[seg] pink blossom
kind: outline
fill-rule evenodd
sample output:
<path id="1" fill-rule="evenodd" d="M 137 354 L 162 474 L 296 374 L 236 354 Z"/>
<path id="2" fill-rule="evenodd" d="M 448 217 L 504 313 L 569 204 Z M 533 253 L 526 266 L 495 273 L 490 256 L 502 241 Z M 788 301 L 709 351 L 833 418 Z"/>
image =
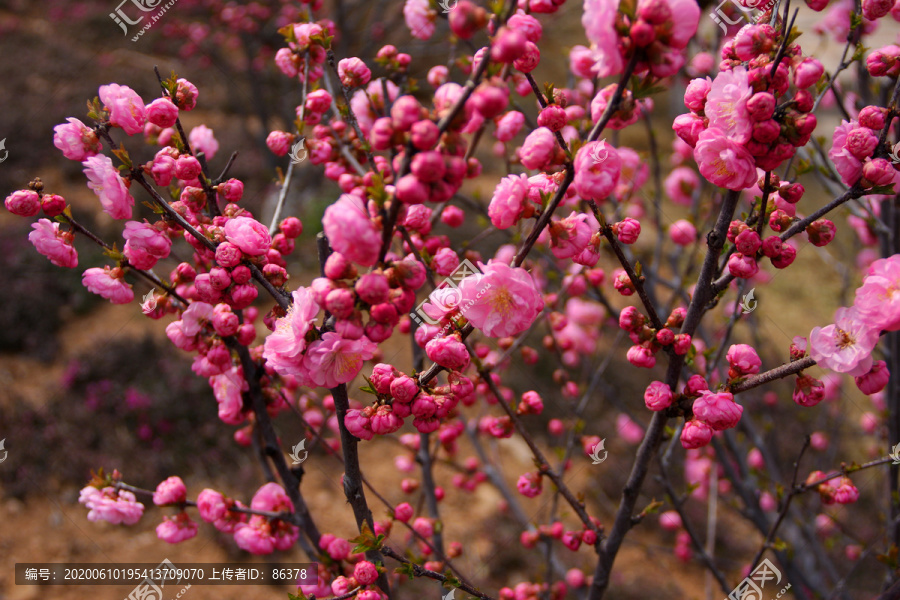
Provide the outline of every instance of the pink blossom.
<path id="1" fill-rule="evenodd" d="M 413 516 L 414 512 L 412 506 L 408 503 L 404 502 L 396 506 L 394 510 L 394 518 L 402 522 L 406 522 Z"/>
<path id="2" fill-rule="evenodd" d="M 364 440 L 368 440 L 372 439 L 373 435 L 370 416 L 367 411 L 363 411 L 356 409 L 349 409 L 345 415 L 344 422 L 345 426 L 351 434 L 360 439 Z"/>
<path id="3" fill-rule="evenodd" d="M 706 423 L 716 431 L 735 427 L 740 419 L 744 408 L 735 402 L 732 394 L 725 392 L 714 393 L 709 391 L 702 391 L 699 398 L 693 402 L 693 412 L 695 417 Z"/>
<path id="4" fill-rule="evenodd" d="M 212 160 L 219 149 L 219 143 L 214 136 L 213 130 L 202 124 L 193 128 L 188 136 L 190 144 L 195 153 L 203 152 L 207 161 Z"/>
<path id="5" fill-rule="evenodd" d="M 858 181 L 862 174 L 862 163 L 846 146 L 847 141 L 850 133 L 860 127 L 856 121 L 843 121 L 835 130 L 833 137 L 833 143 L 828 155 L 834 163 L 836 169 L 841 176 L 842 181 L 848 185 L 853 185 Z"/>
<path id="6" fill-rule="evenodd" d="M 371 220 L 361 201 L 358 197 L 343 193 L 338 200 L 326 209 L 322 220 L 326 237 L 333 248 L 355 263 L 364 266 L 373 266 L 377 260 L 381 244 L 381 232 Z"/>
<path id="7" fill-rule="evenodd" d="M 429 39 L 434 32 L 435 28 L 436 12 L 430 6 L 427 0 L 406 0 L 403 9 L 404 20 L 414 38 L 425 40 Z"/>
<path id="8" fill-rule="evenodd" d="M 197 507 L 200 515 L 203 520 L 210 523 L 223 519 L 228 511 L 228 506 L 224 497 L 220 492 L 207 488 L 202 491 L 198 496 L 197 501 Z"/>
<path id="9" fill-rule="evenodd" d="M 367 585 L 374 584 L 377 579 L 379 574 L 378 570 L 373 563 L 364 560 L 359 562 L 355 565 L 353 575 L 354 577 L 360 585 Z"/>
<path id="10" fill-rule="evenodd" d="M 398 402 L 405 403 L 411 402 L 419 390 L 416 380 L 402 373 L 400 376 L 395 378 L 390 384 L 390 395 L 395 398 Z"/>
<path id="11" fill-rule="evenodd" d="M 865 374 L 855 377 L 855 382 L 860 391 L 867 395 L 871 395 L 882 391 L 886 386 L 890 378 L 890 373 L 884 360 L 875 361 L 871 369 Z"/>
<path id="12" fill-rule="evenodd" d="M 6 208 L 12 213 L 18 216 L 27 217 L 32 217 L 38 214 L 41 209 L 41 201 L 40 197 L 35 191 L 29 190 L 18 190 L 9 195 L 4 202 Z"/>
<path id="13" fill-rule="evenodd" d="M 59 230 L 60 224 L 42 218 L 32 225 L 33 230 L 28 236 L 29 241 L 34 245 L 37 251 L 49 259 L 53 265 L 62 267 L 73 268 L 77 266 L 78 262 L 77 252 L 71 244 L 71 236 Z"/>
<path id="14" fill-rule="evenodd" d="M 700 134 L 694 152 L 694 156 L 699 166 L 701 174 L 717 186 L 737 191 L 751 187 L 757 180 L 757 173 L 753 158 L 749 153 L 746 148 L 725 135 L 722 130 L 711 128 Z"/>
<path id="15" fill-rule="evenodd" d="M 533 498 L 539 495 L 542 491 L 542 477 L 540 473 L 536 472 L 528 472 L 520 476 L 517 483 L 517 490 L 523 495 L 529 498 Z"/>
<path id="16" fill-rule="evenodd" d="M 126 219 L 131 218 L 134 199 L 129 192 L 125 183 L 114 166 L 110 158 L 104 155 L 90 156 L 82 163 L 85 167 L 84 172 L 88 179 L 88 186 L 98 197 L 104 211 L 115 219 Z"/>
<path id="17" fill-rule="evenodd" d="M 460 259 L 456 252 L 449 248 L 442 248 L 434 255 L 434 269 L 437 274 L 443 276 L 448 276 L 460 265 Z"/>
<path id="18" fill-rule="evenodd" d="M 825 390 L 823 382 L 814 378 L 804 375 L 799 375 L 795 382 L 795 387 L 792 393 L 792 399 L 796 404 L 806 407 L 811 407 L 816 405 L 824 399 L 825 394 Z"/>
<path id="19" fill-rule="evenodd" d="M 275 548 L 275 538 L 271 535 L 271 531 L 269 527 L 269 522 L 265 517 L 258 515 L 253 515 L 250 519 L 248 523 L 241 523 L 236 526 L 234 532 L 234 539 L 237 546 L 242 549 L 253 554 L 262 555 L 269 554 L 273 552 Z"/>
<path id="20" fill-rule="evenodd" d="M 177 107 L 182 110 L 189 111 L 196 107 L 199 92 L 195 85 L 183 78 L 177 80 L 177 86 L 174 100 Z"/>
<path id="21" fill-rule="evenodd" d="M 761 365 L 761 361 L 757 353 L 751 346 L 744 344 L 733 344 L 726 353 L 726 358 L 731 368 L 729 372 L 730 376 L 739 377 L 759 373 Z"/>
<path id="22" fill-rule="evenodd" d="M 145 104 L 138 95 L 131 88 L 113 83 L 99 87 L 99 97 L 110 114 L 110 123 L 115 126 L 120 127 L 130 136 L 142 132 L 146 118 Z"/>
<path id="23" fill-rule="evenodd" d="M 747 72 L 744 67 L 740 66 L 730 70 L 724 70 L 719 73 L 713 82 L 708 95 L 705 107 L 705 113 L 709 120 L 709 127 L 719 129 L 734 142 L 743 144 L 749 141 L 752 130 L 752 125 L 746 104 L 752 93 L 748 80 Z"/>
<path id="24" fill-rule="evenodd" d="M 672 391 L 665 383 L 658 381 L 652 381 L 646 389 L 644 395 L 645 404 L 647 408 L 653 411 L 659 411 L 663 410 L 671 405 L 674 398 Z"/>
<path id="25" fill-rule="evenodd" d="M 349 88 L 358 87 L 368 84 L 371 78 L 371 71 L 362 60 L 356 57 L 339 60 L 338 66 L 338 70 L 341 81 L 343 85 Z"/>
<path id="26" fill-rule="evenodd" d="M 632 420 L 626 414 L 618 414 L 616 421 L 616 428 L 619 434 L 625 441 L 633 444 L 638 443 L 643 439 L 644 431 L 642 426 Z"/>
<path id="27" fill-rule="evenodd" d="M 519 153 L 519 157 L 523 166 L 528 169 L 542 169 L 552 160 L 556 150 L 556 140 L 551 130 L 546 127 L 539 127 L 533 131 L 527 136 Z"/>
<path id="28" fill-rule="evenodd" d="M 391 406 L 382 405 L 377 407 L 369 422 L 371 430 L 374 434 L 381 435 L 386 435 L 394 432 L 400 429 L 403 424 L 403 420 L 393 411 Z"/>
<path id="29" fill-rule="evenodd" d="M 574 161 L 575 173 L 573 184 L 578 195 L 587 200 L 603 201 L 611 194 L 617 184 L 622 167 L 622 162 L 616 149 L 604 141 L 587 143 L 578 150 Z"/>
<path id="30" fill-rule="evenodd" d="M 223 373 L 210 376 L 208 380 L 218 404 L 218 417 L 225 423 L 231 425 L 237 425 L 243 422 L 245 418 L 243 408 L 242 392 L 249 390 L 249 385 L 243 377 L 238 367 L 233 367 Z"/>
<path id="31" fill-rule="evenodd" d="M 848 477 L 841 477 L 838 485 L 834 492 L 834 502 L 841 504 L 851 504 L 855 502 L 859 499 L 859 491 Z"/>
<path id="32" fill-rule="evenodd" d="M 144 506 L 136 501 L 134 494 L 125 490 L 117 490 L 113 487 L 106 487 L 101 490 L 91 486 L 87 486 L 80 491 L 79 502 L 87 507 L 90 511 L 87 516 L 90 522 L 105 521 L 114 524 L 134 525 L 143 514 Z"/>
<path id="33" fill-rule="evenodd" d="M 634 244 L 637 240 L 640 234 L 641 230 L 640 222 L 635 219 L 627 217 L 626 218 L 612 226 L 614 234 L 615 234 L 620 242 L 624 244 Z"/>
<path id="34" fill-rule="evenodd" d="M 153 502 L 158 506 L 162 506 L 174 504 L 180 504 L 186 502 L 186 486 L 180 477 L 172 476 L 161 482 L 157 487 L 153 495 Z"/>
<path id="35" fill-rule="evenodd" d="M 581 21 L 588 39 L 591 43 L 590 55 L 588 61 L 593 63 L 589 68 L 590 76 L 605 77 L 616 75 L 622 72 L 624 65 L 621 52 L 618 47 L 618 36 L 615 30 L 615 22 L 619 4 L 619 0 L 584 0 Z"/>
<path id="36" fill-rule="evenodd" d="M 89 157 L 96 155 L 102 148 L 98 137 L 94 131 L 79 120 L 74 118 L 67 118 L 68 123 L 55 126 L 53 140 L 54 146 L 61 150 L 66 159 L 82 161 Z"/>
<path id="37" fill-rule="evenodd" d="M 145 107 L 147 121 L 163 129 L 173 127 L 178 119 L 179 111 L 169 97 L 159 97 Z"/>
<path id="38" fill-rule="evenodd" d="M 461 341 L 457 335 L 445 337 L 436 337 L 428 342 L 425 349 L 429 359 L 440 365 L 452 370 L 461 371 L 469 364 L 469 355 L 465 346 Z"/>
<path id="39" fill-rule="evenodd" d="M 322 339 L 311 343 L 307 349 L 303 364 L 304 368 L 308 370 L 309 378 L 315 385 L 333 388 L 340 384 L 349 382 L 358 374 L 362 367 L 363 361 L 371 359 L 378 347 L 365 337 L 354 340 L 343 338 L 338 334 L 333 332 L 323 334 Z"/>
<path id="40" fill-rule="evenodd" d="M 509 111 L 497 120 L 495 137 L 502 142 L 507 142 L 512 140 L 517 135 L 524 125 L 525 119 L 524 115 L 518 111 Z"/>
<path id="41" fill-rule="evenodd" d="M 836 313 L 834 324 L 813 329 L 809 337 L 809 354 L 820 366 L 839 373 L 846 373 L 855 377 L 864 375 L 871 369 L 873 362 L 871 354 L 879 339 L 879 330 L 871 326 L 855 308 L 839 308 Z"/>
<path id="42" fill-rule="evenodd" d="M 496 187 L 488 208 L 488 213 L 493 225 L 501 230 L 511 227 L 519 220 L 528 202 L 529 182 L 525 175 L 508 175 L 499 182 Z"/>
<path id="43" fill-rule="evenodd" d="M 266 144 L 270 151 L 277 156 L 286 156 L 290 150 L 295 138 L 293 134 L 277 130 L 269 133 L 266 140 Z"/>
<path id="44" fill-rule="evenodd" d="M 294 508 L 293 504 L 287 495 L 283 487 L 277 483 L 271 482 L 260 487 L 255 494 L 251 502 L 251 508 L 256 510 L 274 512 L 292 512 Z"/>
<path id="45" fill-rule="evenodd" d="M 466 307 L 462 313 L 474 326 L 490 337 L 506 337 L 516 335 L 528 329 L 544 307 L 544 301 L 530 274 L 524 268 L 514 268 L 498 262 L 492 262 L 487 265 L 478 263 L 483 275 L 466 277 L 460 284 L 461 306 Z"/>
<path id="46" fill-rule="evenodd" d="M 292 302 L 285 316 L 276 320 L 274 331 L 266 337 L 263 352 L 263 357 L 272 364 L 276 371 L 283 375 L 292 375 L 300 371 L 303 359 L 302 353 L 306 347 L 306 337 L 320 309 L 310 288 L 300 287 L 292 293 Z"/>
<path id="47" fill-rule="evenodd" d="M 632 345 L 626 353 L 626 357 L 629 362 L 635 366 L 641 368 L 653 368 L 656 363 L 656 359 L 653 353 L 650 349 L 640 345 Z"/>
<path id="48" fill-rule="evenodd" d="M 570 216 L 560 221 L 551 221 L 549 229 L 551 240 L 551 250 L 555 257 L 562 259 L 573 257 L 582 253 L 591 241 L 592 235 L 592 230 L 588 215 L 584 213 L 573 213 Z"/>
<path id="49" fill-rule="evenodd" d="M 669 235 L 673 242 L 680 246 L 689 246 L 697 240 L 697 230 L 695 226 L 687 220 L 682 219 L 673 223 L 669 228 Z"/>
<path id="50" fill-rule="evenodd" d="M 900 255 L 894 255 L 888 258 L 876 260 L 870 266 L 864 278 L 863 285 L 857 289 L 854 304 L 859 319 L 875 329 L 893 331 L 900 329 Z"/>
<path id="51" fill-rule="evenodd" d="M 686 449 L 690 449 L 699 448 L 707 445 L 712 441 L 713 430 L 706 422 L 695 419 L 685 423 L 684 427 L 681 434 L 681 440 L 682 446 Z"/>
<path id="52" fill-rule="evenodd" d="M 172 242 L 166 235 L 149 224 L 129 220 L 125 225 L 123 236 L 126 240 L 124 253 L 131 265 L 139 269 L 152 269 L 159 259 L 166 258 L 169 254 Z"/>
<path id="53" fill-rule="evenodd" d="M 225 223 L 224 230 L 226 239 L 237 247 L 245 254 L 252 256 L 258 256 L 266 253 L 272 244 L 272 240 L 267 229 L 263 224 L 252 218 L 241 216 L 229 220 Z"/>
<path id="54" fill-rule="evenodd" d="M 134 294 L 130 285 L 124 282 L 120 269 L 110 270 L 109 266 L 104 268 L 91 268 L 86 270 L 83 275 L 82 280 L 83 285 L 91 292 L 101 296 L 109 300 L 114 304 L 126 304 L 131 302 L 134 298 Z"/>
<path id="55" fill-rule="evenodd" d="M 173 544 L 183 542 L 196 536 L 199 529 L 197 523 L 192 520 L 185 512 L 181 512 L 173 517 L 165 516 L 162 522 L 157 526 L 156 531 L 158 538 L 168 543 Z"/>

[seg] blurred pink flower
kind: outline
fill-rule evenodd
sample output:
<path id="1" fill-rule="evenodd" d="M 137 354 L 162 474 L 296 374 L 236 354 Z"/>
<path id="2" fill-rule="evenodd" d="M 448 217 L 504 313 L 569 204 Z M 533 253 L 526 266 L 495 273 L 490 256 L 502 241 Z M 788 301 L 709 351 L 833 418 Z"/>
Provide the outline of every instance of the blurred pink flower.
<path id="1" fill-rule="evenodd" d="M 875 260 L 870 266 L 864 277 L 863 285 L 857 289 L 854 304 L 859 319 L 874 328 L 882 330 L 893 331 L 900 329 L 900 255 L 894 255 L 888 258 Z"/>
<path id="2" fill-rule="evenodd" d="M 82 163 L 85 167 L 84 172 L 88 179 L 88 186 L 98 197 L 104 211 L 115 219 L 126 219 L 131 218 L 134 199 L 129 192 L 125 183 L 114 166 L 110 158 L 104 155 L 90 156 Z"/>
<path id="3" fill-rule="evenodd" d="M 263 356 L 275 369 L 279 374 L 290 375 L 301 369 L 303 358 L 302 352 L 306 347 L 306 336 L 315 320 L 320 308 L 316 302 L 312 290 L 305 287 L 300 287 L 292 293 L 292 302 L 285 316 L 275 320 L 275 330 L 267 336 L 264 345 Z"/>
<path id="4" fill-rule="evenodd" d="M 165 516 L 162 522 L 157 526 L 156 530 L 158 538 L 168 543 L 173 544 L 183 542 L 196 536 L 198 532 L 198 525 L 185 512 L 181 512 L 174 516 Z"/>
<path id="5" fill-rule="evenodd" d="M 37 251 L 49 259 L 53 265 L 62 267 L 73 268 L 77 266 L 78 262 L 77 252 L 71 244 L 71 241 L 65 232 L 59 232 L 60 224 L 43 218 L 32 224 L 33 231 L 28 235 L 29 241 L 34 245 Z"/>
<path id="6" fill-rule="evenodd" d="M 186 486 L 180 477 L 176 476 L 172 476 L 159 483 L 153 495 L 153 501 L 155 505 L 160 506 L 183 503 L 186 499 Z"/>
<path id="7" fill-rule="evenodd" d="M 437 14 L 430 6 L 428 0 L 406 0 L 403 9 L 404 20 L 414 38 L 425 40 L 429 39 L 435 30 L 435 22 Z"/>
<path id="8" fill-rule="evenodd" d="M 524 174 L 506 176 L 497 184 L 488 208 L 488 213 L 493 225 L 500 229 L 506 229 L 516 224 L 528 203 L 529 184 L 528 179 Z"/>
<path id="9" fill-rule="evenodd" d="M 201 124 L 193 128 L 188 136 L 190 144 L 195 153 L 203 152 L 207 161 L 212 160 L 219 149 L 219 143 L 214 136 L 213 130 L 206 126 Z"/>
<path id="10" fill-rule="evenodd" d="M 143 514 L 144 506 L 136 501 L 134 494 L 125 490 L 116 491 L 114 487 L 106 487 L 100 490 L 92 486 L 87 486 L 80 491 L 79 502 L 91 510 L 87 517 L 89 521 L 95 522 L 100 521 L 106 521 L 113 524 L 119 524 L 134 525 Z"/>
<path id="11" fill-rule="evenodd" d="M 342 194 L 338 200 L 327 208 L 322 219 L 325 234 L 332 248 L 353 262 L 363 266 L 373 266 L 378 259 L 378 255 L 381 247 L 381 232 L 371 220 L 363 203 L 358 197 L 348 194 Z"/>

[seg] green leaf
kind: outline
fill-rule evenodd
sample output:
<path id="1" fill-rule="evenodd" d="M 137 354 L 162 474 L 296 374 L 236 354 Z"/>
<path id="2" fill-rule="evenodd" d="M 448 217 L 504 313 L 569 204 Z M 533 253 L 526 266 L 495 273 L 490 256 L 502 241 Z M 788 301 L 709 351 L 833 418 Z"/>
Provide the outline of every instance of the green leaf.
<path id="1" fill-rule="evenodd" d="M 867 191 L 867 195 L 877 194 L 884 195 L 894 195 L 894 183 L 892 183 L 887 185 L 875 186 Z"/>
<path id="2" fill-rule="evenodd" d="M 410 579 L 414 579 L 416 577 L 414 569 L 412 563 L 404 563 L 397 567 L 394 571 L 395 573 L 408 576 Z"/>
<path id="3" fill-rule="evenodd" d="M 293 594 L 289 592 L 288 591 L 288 596 L 289 600 L 307 600 L 307 596 L 301 591 L 298 588 L 298 595 Z"/>
<path id="4" fill-rule="evenodd" d="M 636 275 L 640 278 L 642 275 L 642 265 L 640 261 L 635 262 L 634 270 Z"/>

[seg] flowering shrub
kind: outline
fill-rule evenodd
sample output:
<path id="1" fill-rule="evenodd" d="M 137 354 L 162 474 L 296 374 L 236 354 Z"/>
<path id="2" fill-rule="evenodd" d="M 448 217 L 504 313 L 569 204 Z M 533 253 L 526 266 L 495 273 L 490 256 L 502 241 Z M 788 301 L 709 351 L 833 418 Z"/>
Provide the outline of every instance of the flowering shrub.
<path id="1" fill-rule="evenodd" d="M 34 220 L 28 239 L 54 266 L 81 270 L 84 288 L 114 304 L 133 303 L 138 281 L 162 291 L 141 304 L 148 319 L 163 320 L 171 344 L 192 356 L 192 371 L 212 389 L 219 419 L 234 430 L 236 444 L 264 446 L 261 458 L 276 479 L 239 499 L 220 489 L 190 490 L 177 474 L 146 490 L 126 481 L 127 469 L 97 473 L 79 497 L 90 519 L 129 525 L 165 506 L 157 537 L 171 544 L 185 542 L 209 524 L 250 554 L 270 554 L 298 547 L 320 567 L 318 584 L 298 586 L 300 595 L 391 599 L 412 579 L 427 577 L 480 598 L 523 599 L 603 596 L 610 585 L 615 559 L 629 531 L 664 505 L 661 528 L 675 532 L 674 557 L 702 562 L 729 596 L 732 588 L 684 503 L 725 496 L 751 518 L 763 541 L 749 566 L 752 571 L 768 549 L 807 595 L 824 593 L 824 565 L 800 561 L 775 534 L 797 548 L 806 532 L 790 513 L 793 498 L 814 490 L 823 505 L 856 503 L 861 495 L 851 474 L 892 462 L 843 463 L 799 477 L 805 451 L 829 446 L 821 431 L 792 446 L 793 480 L 778 475 L 777 457 L 748 415 L 774 403 L 753 391 L 783 378 L 795 382 L 792 401 L 805 410 L 837 395 L 836 386 L 812 375 L 813 366 L 850 377 L 886 416 L 890 445 L 900 444 L 894 397 L 900 315 L 900 259 L 894 214 L 900 161 L 889 142 L 900 110 L 900 55 L 893 46 L 852 54 L 885 102 L 841 100 L 838 76 L 850 63 L 827 69 L 802 49 L 786 4 L 771 4 L 758 18 L 707 47 L 701 8 L 692 0 L 584 1 L 581 22 L 589 46 L 577 45 L 568 53 L 571 87 L 539 86 L 532 74 L 541 62 L 541 44 L 562 2 L 535 0 L 485 7 L 463 0 L 442 14 L 425 0 L 406 0 L 401 13 L 412 38 L 471 40 L 473 52 L 447 65 L 422 65 L 393 45 L 383 45 L 373 57 L 337 56 L 333 40 L 342 33 L 316 2 L 280 11 L 282 44 L 268 60 L 302 88 L 291 130 L 267 131 L 265 144 L 273 157 L 292 156 L 283 189 L 297 169 L 316 169 L 338 189 L 318 225 L 281 212 L 264 220 L 244 203 L 244 181 L 229 176 L 234 156 L 213 176 L 220 143 L 206 124 L 185 132 L 182 115 L 204 105 L 204 90 L 174 73 L 149 103 L 126 84 L 101 84 L 84 121 L 71 117 L 54 129 L 53 143 L 67 160 L 78 161 L 101 210 L 122 225 L 122 251 L 77 220 L 63 195 L 49 193 L 39 179 L 5 197 L 7 211 Z M 817 248 L 832 244 L 842 210 L 862 246 L 854 303 L 778 352 L 736 325 L 753 322 L 752 289 L 792 266 L 805 241 Z M 466 547 L 445 537 L 439 502 L 449 493 L 470 493 L 486 482 L 496 487 L 519 522 L 522 548 L 545 548 L 546 572 L 490 592 L 454 562 Z M 567 474 L 577 459 L 602 464 L 608 451 L 583 418 L 589 403 L 597 402 L 610 359 L 635 378 L 646 373 L 643 399 L 626 397 L 614 439 L 637 447 L 616 511 L 604 513 Z M 343 465 L 343 487 L 359 536 L 349 539 L 320 531 L 272 420 L 282 413 L 298 418 L 319 453 L 333 455 Z M 622 144 L 614 132 L 655 131 L 658 94 L 683 83 L 685 112 L 664 124 L 674 132 L 668 174 L 654 133 L 647 154 Z M 365 478 L 358 457 L 389 437 L 399 442 L 400 491 L 423 501 L 390 504 L 379 482 Z M 823 22 L 832 31 L 843 27 L 847 51 L 894 12 L 886 5 L 864 2 L 860 13 L 836 4 Z M 512 437 L 525 441 L 536 470 L 504 474 L 484 445 Z M 461 252 L 444 231 L 480 222 L 504 242 L 491 253 L 474 245 Z M 287 272 L 304 229 L 315 232 L 320 277 Z M 518 389 L 517 365 L 551 367 L 543 389 Z M 75 242 L 100 244 L 107 258 L 99 267 L 80 264 Z M 523 506 L 542 495 L 554 497 L 546 522 L 533 523 Z M 838 101 L 846 119 L 834 128 L 821 125 L 815 111 Z M 547 407 L 563 405 L 572 417 L 548 421 L 549 442 L 535 432 Z M 412 364 L 402 364 L 387 345 L 405 335 L 412 341 Z M 592 568 L 567 567 L 560 549 L 594 558 Z M 664 503 L 641 495 L 655 469 Z M 457 471 L 449 482 L 436 480 L 435 462 L 451 463 Z M 872 434 L 885 422 L 869 413 L 862 427 Z M 372 499 L 385 503 L 390 518 L 375 520 Z M 895 557 L 900 535 L 892 532 L 883 555 Z M 631 339 L 627 350 L 604 339 L 603 333 Z M 724 329 L 715 308 L 729 299 Z M 683 466 L 684 490 L 675 480 L 675 462 Z M 428 70 L 423 83 L 410 78 L 411 69 Z M 830 149 L 812 134 L 831 136 Z M 462 445 L 479 457 L 461 458 Z M 493 135 L 488 153 L 478 146 Z"/>

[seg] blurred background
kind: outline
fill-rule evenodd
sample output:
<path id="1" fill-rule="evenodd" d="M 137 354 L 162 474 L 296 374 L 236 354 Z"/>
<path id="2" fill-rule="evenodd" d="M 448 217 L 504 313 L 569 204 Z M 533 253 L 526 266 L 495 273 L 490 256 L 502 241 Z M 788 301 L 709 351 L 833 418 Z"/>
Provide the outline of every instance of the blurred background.
<path id="1" fill-rule="evenodd" d="M 207 485 L 246 501 L 265 480 L 252 451 L 233 442 L 234 429 L 219 422 L 210 386 L 191 372 L 189 358 L 167 342 L 164 324 L 143 316 L 137 303 L 116 307 L 87 292 L 80 284 L 82 269 L 104 263 L 102 252 L 78 239 L 79 269 L 55 268 L 27 242 L 31 223 L 0 210 L 0 436 L 8 453 L 0 474 L 0 600 L 28 600 L 48 594 L 44 588 L 14 585 L 15 562 L 171 562 L 261 561 L 236 548 L 228 538 L 201 522 L 199 536 L 175 547 L 157 540 L 154 529 L 166 511 L 150 507 L 133 528 L 88 522 L 77 495 L 97 468 L 121 470 L 127 483 L 150 489 L 171 474 L 181 475 L 192 499 Z M 239 2 L 181 0 L 135 43 L 109 17 L 117 1 L 1 0 L 0 7 L 0 136 L 10 154 L 0 166 L 0 194 L 4 197 L 39 176 L 47 191 L 66 197 L 77 219 L 109 241 L 115 239 L 118 225 L 101 212 L 78 163 L 66 160 L 52 144 L 53 127 L 71 116 L 87 121 L 85 104 L 103 84 L 114 82 L 134 88 L 147 103 L 159 93 L 154 67 L 165 77 L 174 70 L 201 90 L 196 110 L 182 115 L 187 130 L 202 123 L 212 128 L 221 148 L 208 162 L 217 174 L 235 150 L 239 154 L 230 175 L 245 182 L 243 205 L 267 222 L 287 159 L 274 157 L 264 145 L 272 129 L 290 130 L 300 86 L 276 70 L 272 58 L 283 41 L 277 29 L 299 18 L 300 4 L 270 0 Z M 735 329 L 736 339 L 761 344 L 767 367 L 785 361 L 791 338 L 830 322 L 835 309 L 852 301 L 856 238 L 837 224 L 842 235 L 824 250 L 804 245 L 788 277 L 770 268 L 772 284 L 757 290 L 758 310 Z M 833 468 L 843 460 L 862 462 L 886 452 L 875 406 L 847 380 L 829 382 L 830 400 L 816 409 L 802 409 L 789 400 L 793 382 L 781 382 L 741 398 L 786 473 L 804 435 L 820 431 L 831 443 L 807 457 L 807 470 Z M 583 489 L 594 511 L 607 520 L 613 513 L 636 446 L 615 433 L 620 414 L 645 425 L 650 419 L 640 400 L 646 375 L 627 364 L 613 325 L 601 340 L 597 356 L 618 348 L 596 397 L 584 415 L 585 433 L 606 438 L 610 459 L 593 469 L 580 455 L 571 473 L 572 488 Z M 534 577 L 535 560 L 518 546 L 519 525 L 503 509 L 503 498 L 487 484 L 468 494 L 453 489 L 442 504 L 447 539 L 461 541 L 467 550 L 456 563 L 488 592 Z M 859 504 L 833 511 L 831 531 L 817 533 L 817 552 L 834 566 L 836 580 L 847 576 L 841 597 L 866 598 L 878 589 L 884 569 L 874 557 L 883 543 L 884 471 L 869 471 L 854 479 L 863 496 Z M 410 41 L 398 0 L 330 1 L 317 15 L 333 19 L 344 34 L 334 41 L 337 57 L 360 56 L 380 75 L 370 58 L 387 42 L 412 55 L 411 76 L 423 81 L 430 65 L 449 64 L 478 47 L 462 43 L 448 52 L 447 43 Z M 709 597 L 706 576 L 697 561 L 680 562 L 672 553 L 674 534 L 660 529 L 653 514 L 629 536 L 619 559 L 609 598 L 664 600 Z M 323 212 L 340 191 L 307 162 L 296 169 L 284 214 L 301 217 L 305 231 L 288 263 L 292 289 L 319 274 L 313 242 Z M 340 463 L 323 452 L 310 453 L 303 490 L 322 531 L 353 538 L 353 523 L 340 486 Z M 558 13 L 543 17 L 545 40 L 535 80 L 566 87 L 568 49 L 585 43 L 579 2 L 569 0 Z M 737 505 L 721 506 L 717 536 L 720 563 L 736 584 L 762 537 L 744 520 Z M 548 407 L 534 431 L 544 443 L 549 418 L 572 419 L 574 403 L 552 383 L 553 359 L 542 360 L 536 368 L 514 363 L 509 377 L 517 391 L 540 390 Z M 396 447 L 385 441 L 363 445 L 363 470 L 393 504 L 409 500 L 398 488 L 403 475 L 393 465 Z M 684 110 L 681 79 L 654 100 L 653 120 L 663 159 L 671 153 L 671 120 Z M 512 438 L 491 449 L 512 484 L 532 464 L 525 444 Z M 462 188 L 470 198 L 484 203 L 505 168 L 482 143 L 483 176 Z M 194 587 L 189 598 L 284 598 L 290 588 Z M 61 599 L 126 597 L 130 587 L 69 587 L 54 587 L 49 592 Z M 843 46 L 811 33 L 800 42 L 832 71 Z M 790 517 L 811 528 L 822 505 L 809 493 Z M 478 215 L 460 229 L 447 231 L 457 248 L 487 226 Z M 395 336 L 384 350 L 402 368 L 410 366 L 408 341 Z M 301 425 L 288 417 L 278 420 L 285 449 L 304 436 Z M 697 44 L 711 46 L 718 30 L 705 14 L 716 7 L 705 2 Z M 646 133 L 635 125 L 617 141 L 647 155 Z M 138 136 L 125 142 L 131 155 L 149 161 L 156 150 Z M 829 200 L 812 180 L 803 205 L 808 212 Z M 833 107 L 819 112 L 820 134 L 832 131 L 840 115 Z M 476 247 L 486 257 L 508 239 L 495 231 Z M 584 548 L 566 562 L 592 571 L 592 553 Z M 299 549 L 269 557 L 271 563 L 306 561 Z M 844 565 L 848 544 L 866 549 L 861 563 Z M 797 24 L 807 32 L 822 17 L 804 9 Z M 666 203 L 663 210 L 667 224 L 685 216 L 685 209 Z M 650 478 L 644 503 L 664 497 L 659 483 Z M 723 306 L 709 335 L 724 332 L 728 314 Z M 424 582 L 417 597 L 438 598 L 438 585 Z M 688 505 L 702 528 L 706 520 L 703 502 Z M 440 464 L 437 472 L 449 491 L 452 469 Z M 535 501 L 528 516 L 538 523 L 545 508 Z M 774 491 L 786 481 L 759 480 L 760 488 Z M 385 519 L 386 509 L 369 498 L 377 519 Z M 447 23 L 439 19 L 437 39 L 446 39 Z M 534 117 L 533 100 L 515 99 Z M 893 40 L 897 31 L 882 31 L 880 39 Z M 150 290 L 138 281 L 136 298 Z M 270 308 L 262 297 L 258 304 L 263 315 Z"/>

